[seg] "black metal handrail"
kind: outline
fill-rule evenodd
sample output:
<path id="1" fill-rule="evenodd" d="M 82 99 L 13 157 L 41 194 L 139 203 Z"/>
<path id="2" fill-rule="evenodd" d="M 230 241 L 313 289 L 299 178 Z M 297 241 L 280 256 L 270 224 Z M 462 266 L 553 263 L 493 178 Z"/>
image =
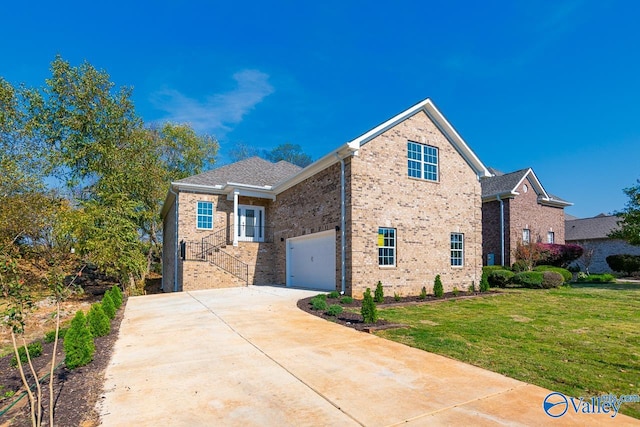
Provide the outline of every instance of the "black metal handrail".
<path id="1" fill-rule="evenodd" d="M 229 254 L 218 247 L 215 247 L 208 243 L 198 242 L 183 242 L 181 244 L 181 256 L 183 260 L 190 261 L 204 261 L 209 262 L 230 273 L 247 283 L 248 283 L 248 265 L 237 258 Z"/>
<path id="2" fill-rule="evenodd" d="M 208 236 L 201 239 L 202 244 L 204 248 L 206 245 L 214 247 L 222 247 L 232 243 L 231 231 L 231 227 L 226 227 L 218 230 Z"/>

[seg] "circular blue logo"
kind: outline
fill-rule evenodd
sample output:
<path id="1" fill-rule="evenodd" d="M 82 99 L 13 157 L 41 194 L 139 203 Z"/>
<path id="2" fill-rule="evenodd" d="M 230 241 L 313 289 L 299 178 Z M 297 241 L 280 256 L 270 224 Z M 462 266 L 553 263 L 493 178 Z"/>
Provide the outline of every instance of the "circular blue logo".
<path id="1" fill-rule="evenodd" d="M 552 392 L 546 396 L 543 402 L 543 409 L 547 415 L 554 418 L 558 418 L 562 416 L 567 412 L 569 404 L 566 396 L 561 393 L 557 392 Z"/>

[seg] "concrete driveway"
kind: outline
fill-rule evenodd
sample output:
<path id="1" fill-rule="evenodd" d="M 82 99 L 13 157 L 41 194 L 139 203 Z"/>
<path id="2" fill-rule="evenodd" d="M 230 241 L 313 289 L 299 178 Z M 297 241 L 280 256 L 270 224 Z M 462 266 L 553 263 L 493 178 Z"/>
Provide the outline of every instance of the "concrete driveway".
<path id="1" fill-rule="evenodd" d="M 475 367 L 334 324 L 299 311 L 295 301 L 318 292 L 282 288 L 249 286 L 245 287 L 129 298 L 112 359 L 106 371 L 105 390 L 98 408 L 103 426 L 288 426 L 499 425 L 604 425 L 638 425 L 637 420 L 622 416 L 575 414 L 570 411 L 556 420 L 545 414 L 541 404 L 550 391 Z"/>

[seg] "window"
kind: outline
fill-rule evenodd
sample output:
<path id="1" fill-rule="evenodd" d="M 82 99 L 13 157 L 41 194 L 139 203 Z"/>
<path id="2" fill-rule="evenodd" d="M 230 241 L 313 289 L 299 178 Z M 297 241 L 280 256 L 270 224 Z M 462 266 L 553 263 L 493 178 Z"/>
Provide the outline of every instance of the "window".
<path id="1" fill-rule="evenodd" d="M 556 243 L 555 242 L 555 233 L 551 231 L 550 230 L 547 234 L 547 243 L 552 244 Z"/>
<path id="2" fill-rule="evenodd" d="M 213 229 L 213 202 L 197 201 L 197 229 Z"/>
<path id="3" fill-rule="evenodd" d="M 432 181 L 438 181 L 438 148 L 413 142 L 408 142 L 408 176 Z"/>
<path id="4" fill-rule="evenodd" d="M 522 240 L 523 244 L 529 244 L 530 242 L 530 230 L 528 229 L 523 229 Z"/>
<path id="5" fill-rule="evenodd" d="M 379 266 L 395 266 L 396 262 L 396 230 L 392 228 L 379 228 L 378 233 L 378 250 Z"/>
<path id="6" fill-rule="evenodd" d="M 451 266 L 464 266 L 464 235 L 461 233 L 451 233 L 450 245 L 451 253 Z"/>

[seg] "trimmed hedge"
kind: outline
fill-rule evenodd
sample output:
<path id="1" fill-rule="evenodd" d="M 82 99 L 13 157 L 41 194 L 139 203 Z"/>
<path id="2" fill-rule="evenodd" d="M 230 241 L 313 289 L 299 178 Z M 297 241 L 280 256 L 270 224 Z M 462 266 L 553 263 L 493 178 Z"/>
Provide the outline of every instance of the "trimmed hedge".
<path id="1" fill-rule="evenodd" d="M 582 283 L 586 282 L 599 283 L 609 283 L 615 281 L 615 277 L 610 274 L 595 274 L 587 275 L 582 273 L 578 275 L 578 282 L 582 282 Z"/>
<path id="2" fill-rule="evenodd" d="M 556 288 L 560 286 L 564 283 L 564 277 L 560 273 L 553 271 L 542 271 L 543 278 L 542 283 L 542 288 L 548 289 L 551 288 Z"/>
<path id="3" fill-rule="evenodd" d="M 633 272 L 640 271 L 640 256 L 631 255 L 627 254 L 619 254 L 615 255 L 611 255 L 606 257 L 606 261 L 608 265 L 613 271 L 626 273 L 626 275 L 631 276 Z"/>
<path id="4" fill-rule="evenodd" d="M 497 287 L 504 288 L 511 280 L 515 275 L 512 271 L 508 270 L 500 269 L 502 270 L 496 270 L 489 272 L 487 279 L 490 286 L 493 287 Z"/>
<path id="5" fill-rule="evenodd" d="M 566 282 L 570 282 L 572 278 L 572 273 L 568 270 L 564 268 L 547 265 L 541 265 L 534 268 L 534 271 L 539 271 L 541 272 L 550 271 L 558 273 L 563 277 L 563 281 Z"/>
<path id="6" fill-rule="evenodd" d="M 526 272 L 521 272 L 512 277 L 511 282 L 517 285 L 528 288 L 542 288 L 543 280 L 543 273 L 535 271 L 524 271 Z"/>

